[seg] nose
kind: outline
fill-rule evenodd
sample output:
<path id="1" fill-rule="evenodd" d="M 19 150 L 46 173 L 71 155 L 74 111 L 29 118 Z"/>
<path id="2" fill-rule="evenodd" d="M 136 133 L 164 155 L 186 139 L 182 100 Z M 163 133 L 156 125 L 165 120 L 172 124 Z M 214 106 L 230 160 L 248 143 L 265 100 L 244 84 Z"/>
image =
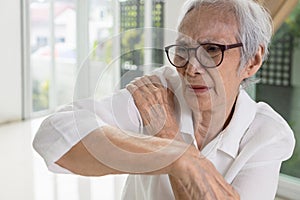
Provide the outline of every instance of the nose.
<path id="1" fill-rule="evenodd" d="M 203 74 L 205 71 L 204 67 L 202 66 L 196 58 L 195 56 L 191 56 L 188 63 L 187 62 L 186 70 L 186 74 L 192 77 L 197 76 L 195 75 Z"/>

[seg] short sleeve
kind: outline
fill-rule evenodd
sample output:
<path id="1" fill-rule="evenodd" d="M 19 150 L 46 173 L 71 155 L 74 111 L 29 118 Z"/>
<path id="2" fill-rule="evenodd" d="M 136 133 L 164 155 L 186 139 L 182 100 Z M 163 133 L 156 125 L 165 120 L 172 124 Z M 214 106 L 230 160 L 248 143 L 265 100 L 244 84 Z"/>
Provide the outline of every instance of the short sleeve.
<path id="1" fill-rule="evenodd" d="M 130 131 L 139 132 L 140 122 L 140 116 L 132 98 L 130 94 L 127 90 L 121 90 L 111 96 L 110 96 L 97 101 L 90 99 L 84 99 L 65 106 L 44 120 L 35 136 L 33 143 L 34 148 L 44 159 L 50 171 L 58 173 L 68 173 L 70 172 L 54 163 L 71 149 L 76 144 L 94 130 L 102 126 L 109 125 L 117 127 L 124 130 Z"/>
<path id="2" fill-rule="evenodd" d="M 295 140 L 291 129 L 287 125 L 277 121 L 277 123 L 273 120 L 267 120 L 260 119 L 261 123 L 255 123 L 257 127 L 253 127 L 251 133 L 248 133 L 249 137 L 246 136 L 242 142 L 241 146 L 243 146 L 240 151 L 238 158 L 239 162 L 244 162 L 245 164 L 240 165 L 241 167 L 237 174 L 233 180 L 232 185 L 238 192 L 240 194 L 241 200 L 273 200 L 276 194 L 281 164 L 284 161 L 290 158 L 293 152 L 295 144 Z"/>

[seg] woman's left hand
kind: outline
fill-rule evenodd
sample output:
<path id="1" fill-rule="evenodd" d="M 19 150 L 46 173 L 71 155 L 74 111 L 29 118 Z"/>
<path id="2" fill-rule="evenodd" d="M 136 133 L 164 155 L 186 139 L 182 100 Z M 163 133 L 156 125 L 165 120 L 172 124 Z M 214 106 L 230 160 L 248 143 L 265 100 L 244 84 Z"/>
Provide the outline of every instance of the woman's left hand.
<path id="1" fill-rule="evenodd" d="M 174 94 L 170 88 L 165 88 L 158 77 L 154 75 L 150 76 L 144 76 L 136 79 L 130 82 L 126 87 L 128 91 L 132 94 L 133 98 L 142 118 L 144 127 L 149 134 L 162 138 L 175 139 L 181 135 L 178 133 L 179 129 L 175 114 L 174 107 Z"/>

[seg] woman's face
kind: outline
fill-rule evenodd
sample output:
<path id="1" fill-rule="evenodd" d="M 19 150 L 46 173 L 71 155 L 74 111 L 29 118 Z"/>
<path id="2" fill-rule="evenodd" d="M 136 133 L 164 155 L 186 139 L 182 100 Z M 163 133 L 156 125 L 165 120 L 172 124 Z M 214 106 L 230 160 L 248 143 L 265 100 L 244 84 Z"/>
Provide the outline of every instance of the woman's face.
<path id="1" fill-rule="evenodd" d="M 243 79 L 238 70 L 240 62 L 240 48 L 234 48 L 225 51 L 223 61 L 217 68 L 205 68 L 196 60 L 194 51 L 190 51 L 190 58 L 189 62 L 185 67 L 176 69 L 182 77 L 183 87 L 183 92 L 188 105 L 194 110 L 209 111 L 222 109 L 227 115 L 230 111 L 238 93 L 240 83 Z M 200 43 L 214 43 L 226 45 L 239 43 L 237 42 L 236 37 L 238 31 L 237 24 L 234 17 L 230 16 L 222 16 L 216 11 L 204 7 L 191 10 L 185 17 L 182 22 L 179 30 L 180 34 L 177 39 L 177 43 L 185 46 L 191 48 L 199 46 Z"/>

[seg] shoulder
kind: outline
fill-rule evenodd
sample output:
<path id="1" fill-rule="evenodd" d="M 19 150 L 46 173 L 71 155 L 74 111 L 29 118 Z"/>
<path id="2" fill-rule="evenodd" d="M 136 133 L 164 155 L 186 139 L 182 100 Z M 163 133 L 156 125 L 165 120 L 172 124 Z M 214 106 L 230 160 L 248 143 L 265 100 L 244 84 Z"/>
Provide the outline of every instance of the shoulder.
<path id="1" fill-rule="evenodd" d="M 150 75 L 155 75 L 159 77 L 163 85 L 166 87 L 168 86 L 168 82 L 170 84 L 171 88 L 175 91 L 181 87 L 181 84 L 180 77 L 175 67 L 168 66 L 165 66 L 158 68 L 151 72 Z"/>
<path id="2" fill-rule="evenodd" d="M 151 74 L 159 75 L 170 76 L 178 76 L 178 74 L 175 67 L 171 67 L 171 66 L 166 65 L 161 67 L 160 67 L 152 71 Z"/>
<path id="3" fill-rule="evenodd" d="M 292 155 L 294 148 L 295 144 L 295 140 L 294 135 L 292 130 L 286 121 L 272 108 L 267 104 L 263 102 L 258 102 L 260 103 L 256 103 L 256 112 L 255 116 L 253 120 L 241 141 L 241 148 L 243 149 L 246 147 L 254 150 L 263 154 L 267 154 L 275 159 L 284 160 L 288 159 Z M 261 152 L 264 151 L 264 153 Z"/>
<path id="4" fill-rule="evenodd" d="M 264 134 L 268 134 L 272 135 L 272 139 L 274 137 L 293 137 L 293 132 L 286 120 L 279 114 L 270 106 L 264 102 L 260 102 L 256 104 L 256 108 L 257 108 L 255 117 L 253 123 L 253 127 L 258 131 L 262 131 L 267 133 Z M 269 133 L 274 132 L 273 135 Z"/>

